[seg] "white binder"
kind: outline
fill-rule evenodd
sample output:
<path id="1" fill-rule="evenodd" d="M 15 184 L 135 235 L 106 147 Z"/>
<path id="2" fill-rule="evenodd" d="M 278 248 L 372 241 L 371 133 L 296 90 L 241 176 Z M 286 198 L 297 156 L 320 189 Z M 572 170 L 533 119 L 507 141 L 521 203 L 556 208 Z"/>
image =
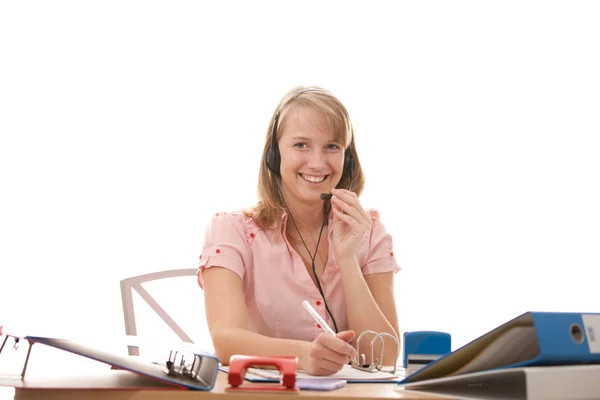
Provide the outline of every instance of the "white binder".
<path id="1" fill-rule="evenodd" d="M 595 400 L 600 399 L 600 365 L 570 365 L 566 366 L 526 367 L 493 370 L 403 384 L 398 385 L 398 390 L 421 390 L 430 393 L 439 393 L 445 395 L 456 396 L 462 399 L 516 399 L 539 400 L 562 400 L 566 399 Z"/>

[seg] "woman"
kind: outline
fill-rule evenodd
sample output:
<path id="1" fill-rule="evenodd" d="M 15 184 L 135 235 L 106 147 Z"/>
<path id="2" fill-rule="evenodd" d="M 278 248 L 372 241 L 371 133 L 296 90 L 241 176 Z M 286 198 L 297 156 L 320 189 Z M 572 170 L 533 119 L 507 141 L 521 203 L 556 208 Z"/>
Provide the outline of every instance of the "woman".
<path id="1" fill-rule="evenodd" d="M 298 87 L 287 93 L 276 108 L 267 132 L 258 182 L 258 203 L 249 210 L 215 214 L 207 227 L 198 276 L 199 285 L 204 289 L 207 320 L 216 353 L 225 365 L 233 354 L 266 355 L 289 355 L 298 357 L 299 368 L 313 375 L 334 374 L 358 354 L 353 346 L 356 335 L 368 330 L 388 333 L 398 339 L 398 326 L 393 287 L 393 274 L 399 270 L 393 255 L 391 238 L 381 223 L 377 212 L 363 210 L 358 199 L 364 185 L 364 178 L 356 150 L 351 122 L 346 109 L 340 101 L 328 91 L 317 87 Z M 336 332 L 336 336 L 325 333 L 303 308 L 302 300 L 307 300 Z M 383 365 L 394 365 L 396 361 L 394 351 L 386 351 Z M 366 353 L 362 343 L 368 346 L 372 336 L 361 342 L 361 353 Z M 322 200 L 322 193 L 331 194 L 330 199 Z"/>

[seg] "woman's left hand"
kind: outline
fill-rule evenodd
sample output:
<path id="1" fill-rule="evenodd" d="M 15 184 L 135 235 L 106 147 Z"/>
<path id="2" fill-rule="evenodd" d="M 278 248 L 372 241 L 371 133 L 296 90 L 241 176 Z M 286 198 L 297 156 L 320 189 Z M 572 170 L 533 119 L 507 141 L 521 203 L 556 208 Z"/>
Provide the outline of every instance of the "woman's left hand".
<path id="1" fill-rule="evenodd" d="M 333 214 L 333 231 L 332 238 L 336 259 L 338 263 L 344 259 L 349 259 L 354 257 L 359 246 L 365 235 L 371 226 L 371 218 L 365 211 L 360 204 L 358 197 L 356 193 L 343 189 L 332 189 L 332 194 L 331 203 Z"/>

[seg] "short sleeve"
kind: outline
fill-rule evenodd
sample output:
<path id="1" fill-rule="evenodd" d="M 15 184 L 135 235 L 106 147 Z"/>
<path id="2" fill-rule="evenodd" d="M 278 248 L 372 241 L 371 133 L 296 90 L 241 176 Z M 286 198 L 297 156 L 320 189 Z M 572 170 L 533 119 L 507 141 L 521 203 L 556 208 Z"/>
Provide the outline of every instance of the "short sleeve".
<path id="1" fill-rule="evenodd" d="M 375 210 L 368 210 L 372 220 L 369 244 L 369 249 L 367 259 L 365 264 L 362 268 L 363 275 L 393 271 L 395 273 L 401 270 L 397 263 L 394 254 L 392 237 L 386 230 L 380 219 L 379 213 Z"/>
<path id="2" fill-rule="evenodd" d="M 250 252 L 249 245 L 241 216 L 228 213 L 217 213 L 208 224 L 205 231 L 204 243 L 199 261 L 198 278 L 199 285 L 203 288 L 202 272 L 203 268 L 220 267 L 228 269 L 236 273 L 242 280 L 244 277 L 247 263 L 250 258 Z"/>

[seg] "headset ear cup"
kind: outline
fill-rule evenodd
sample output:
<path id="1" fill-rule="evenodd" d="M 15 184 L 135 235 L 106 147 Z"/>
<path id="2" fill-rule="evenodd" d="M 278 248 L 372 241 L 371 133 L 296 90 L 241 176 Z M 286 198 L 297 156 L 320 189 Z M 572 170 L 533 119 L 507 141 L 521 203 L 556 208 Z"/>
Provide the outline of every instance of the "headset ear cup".
<path id="1" fill-rule="evenodd" d="M 269 149 L 266 155 L 266 164 L 268 168 L 274 175 L 279 176 L 280 174 L 280 155 L 278 147 L 276 140 L 277 134 L 277 127 L 279 119 L 280 113 L 278 111 L 274 119 L 271 137 L 271 144 Z"/>
<path id="2" fill-rule="evenodd" d="M 345 152 L 344 159 L 344 164 L 342 178 L 347 178 L 351 180 L 354 178 L 354 174 L 355 164 L 351 151 L 349 149 Z"/>
<path id="3" fill-rule="evenodd" d="M 280 172 L 280 155 L 279 150 L 277 145 L 270 149 L 269 150 L 267 154 L 267 166 L 271 171 L 274 175 L 279 176 Z"/>
<path id="4" fill-rule="evenodd" d="M 269 148 L 267 151 L 265 158 L 265 163 L 268 169 L 272 172 L 273 172 L 273 160 L 272 149 Z"/>

